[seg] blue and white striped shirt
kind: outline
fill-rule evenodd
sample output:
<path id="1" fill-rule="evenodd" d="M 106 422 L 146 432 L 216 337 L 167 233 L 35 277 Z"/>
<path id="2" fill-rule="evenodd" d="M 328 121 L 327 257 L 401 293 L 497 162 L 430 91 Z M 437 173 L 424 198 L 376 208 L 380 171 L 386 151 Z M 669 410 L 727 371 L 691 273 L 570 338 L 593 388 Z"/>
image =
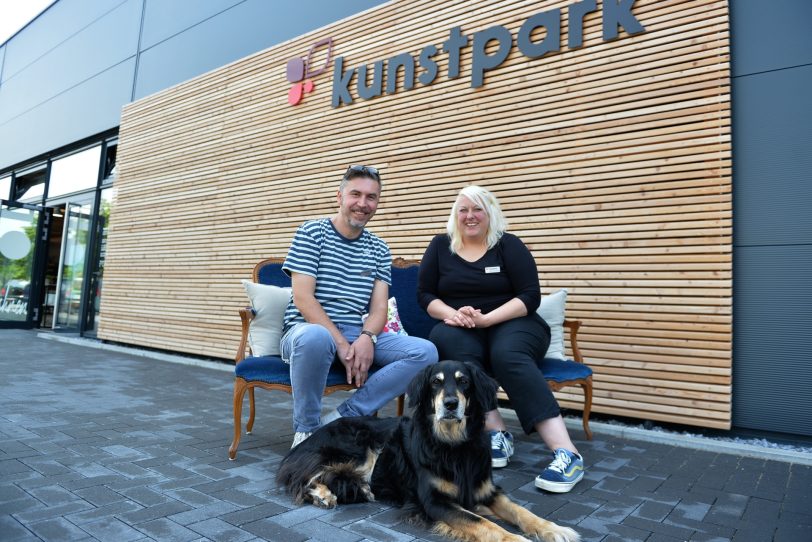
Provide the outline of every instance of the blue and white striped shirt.
<path id="1" fill-rule="evenodd" d="M 347 239 L 337 231 L 329 218 L 304 222 L 295 234 L 282 269 L 289 275 L 294 272 L 316 277 L 315 297 L 333 322 L 361 326 L 363 314 L 367 311 L 375 280 L 381 280 L 391 286 L 391 255 L 388 245 L 382 240 L 365 229 L 357 239 Z M 291 299 L 284 316 L 284 332 L 295 324 L 306 321 Z"/>

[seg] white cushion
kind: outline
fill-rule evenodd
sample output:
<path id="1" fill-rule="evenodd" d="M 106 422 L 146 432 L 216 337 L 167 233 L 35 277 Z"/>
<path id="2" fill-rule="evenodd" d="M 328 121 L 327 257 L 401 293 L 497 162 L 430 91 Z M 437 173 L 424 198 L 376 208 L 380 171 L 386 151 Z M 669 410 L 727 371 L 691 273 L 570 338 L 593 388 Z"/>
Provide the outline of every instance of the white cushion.
<path id="1" fill-rule="evenodd" d="M 542 297 L 540 305 L 536 312 L 547 322 L 551 330 L 551 340 L 545 358 L 550 358 L 563 360 L 567 359 L 564 350 L 564 342 L 563 323 L 565 319 L 565 305 L 567 294 L 567 290 L 563 289 Z"/>
<path id="2" fill-rule="evenodd" d="M 281 339 L 284 314 L 291 298 L 291 288 L 288 288 L 259 284 L 243 279 L 242 283 L 248 296 L 252 307 L 256 314 L 249 327 L 249 345 L 254 356 L 280 355 L 279 343 Z"/>

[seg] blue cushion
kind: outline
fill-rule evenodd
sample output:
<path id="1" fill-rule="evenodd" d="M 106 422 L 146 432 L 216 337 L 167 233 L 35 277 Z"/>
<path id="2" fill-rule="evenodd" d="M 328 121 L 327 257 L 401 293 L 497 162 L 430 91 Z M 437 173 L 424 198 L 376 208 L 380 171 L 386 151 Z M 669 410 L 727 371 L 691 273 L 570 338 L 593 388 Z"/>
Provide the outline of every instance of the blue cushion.
<path id="1" fill-rule="evenodd" d="M 266 285 L 271 285 L 281 287 L 291 287 L 291 279 L 282 269 L 282 264 L 267 264 L 260 268 L 258 275 L 258 283 Z"/>
<path id="2" fill-rule="evenodd" d="M 593 373 L 592 369 L 585 364 L 570 360 L 562 360 L 551 358 L 546 358 L 536 362 L 538 366 L 545 378 L 559 383 L 566 381 L 586 378 Z"/>
<path id="3" fill-rule="evenodd" d="M 417 280 L 419 266 L 415 265 L 407 268 L 392 267 L 392 286 L 390 290 L 390 295 L 396 298 L 400 318 L 404 328 L 409 335 L 427 339 L 431 330 L 437 322 L 426 313 L 419 305 L 417 301 Z"/>
<path id="4" fill-rule="evenodd" d="M 415 265 L 407 268 L 392 267 L 392 284 L 389 295 L 396 297 L 399 315 L 404 328 L 409 335 L 427 339 L 432 328 L 437 322 L 428 315 L 417 303 L 417 278 L 419 266 Z M 259 283 L 283 287 L 290 287 L 291 283 L 290 278 L 282 270 L 282 264 L 268 264 L 260 268 L 258 275 Z"/>
<path id="5" fill-rule="evenodd" d="M 249 382 L 259 381 L 264 383 L 291 385 L 289 366 L 279 356 L 263 356 L 261 357 L 248 357 L 235 365 L 235 376 L 240 377 Z M 327 380 L 327 386 L 346 384 L 346 374 L 342 363 L 336 362 L 331 367 Z M 375 373 L 375 369 L 370 369 L 369 374 Z"/>

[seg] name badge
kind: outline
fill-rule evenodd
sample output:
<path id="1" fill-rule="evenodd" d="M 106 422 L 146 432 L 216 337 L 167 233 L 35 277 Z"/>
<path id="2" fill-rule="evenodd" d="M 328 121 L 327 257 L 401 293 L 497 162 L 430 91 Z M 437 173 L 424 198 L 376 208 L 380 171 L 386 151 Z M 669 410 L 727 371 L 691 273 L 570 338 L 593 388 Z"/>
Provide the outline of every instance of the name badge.
<path id="1" fill-rule="evenodd" d="M 501 271 L 500 266 L 493 266 L 489 267 L 485 267 L 485 273 L 488 274 L 498 273 Z"/>

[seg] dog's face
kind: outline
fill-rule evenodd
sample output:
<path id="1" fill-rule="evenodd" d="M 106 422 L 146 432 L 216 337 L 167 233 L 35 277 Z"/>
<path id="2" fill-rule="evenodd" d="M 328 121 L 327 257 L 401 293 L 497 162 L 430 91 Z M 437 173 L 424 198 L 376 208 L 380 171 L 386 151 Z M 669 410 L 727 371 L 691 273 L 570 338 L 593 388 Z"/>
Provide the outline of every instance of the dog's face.
<path id="1" fill-rule="evenodd" d="M 495 394 L 497 387 L 495 382 L 475 365 L 451 360 L 440 362 L 426 368 L 414 378 L 409 387 L 410 406 L 415 408 L 415 417 L 424 420 L 429 420 L 435 437 L 444 442 L 451 444 L 467 441 L 469 424 L 482 424 L 484 420 L 485 407 Z"/>

